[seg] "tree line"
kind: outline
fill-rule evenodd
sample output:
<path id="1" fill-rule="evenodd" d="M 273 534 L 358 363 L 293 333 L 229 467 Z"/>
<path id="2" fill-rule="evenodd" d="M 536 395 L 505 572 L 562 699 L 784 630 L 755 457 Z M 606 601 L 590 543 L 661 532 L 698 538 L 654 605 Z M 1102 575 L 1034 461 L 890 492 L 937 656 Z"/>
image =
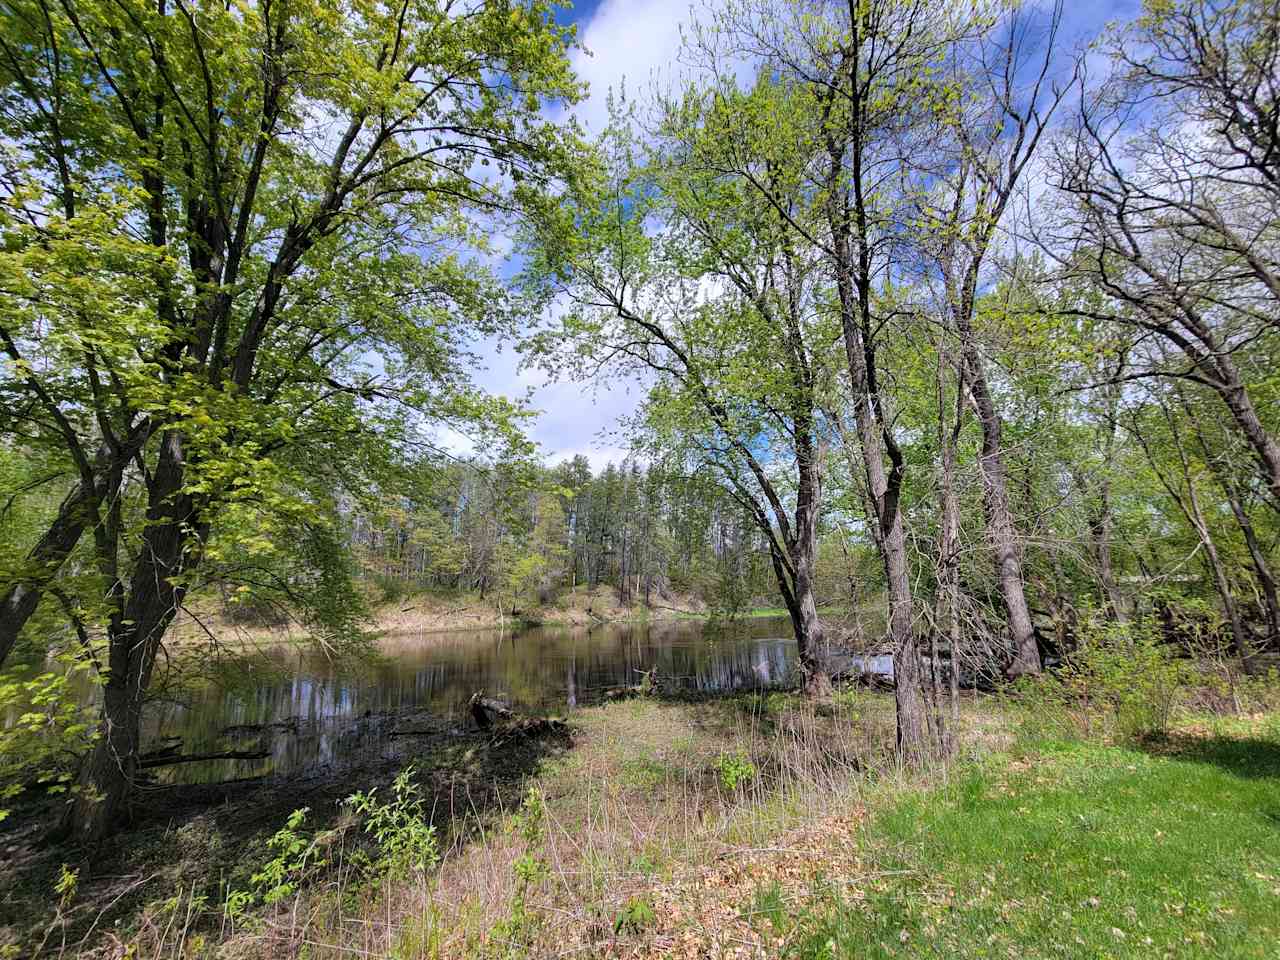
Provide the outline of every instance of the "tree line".
<path id="1" fill-rule="evenodd" d="M 755 598 L 772 596 L 772 584 L 760 578 L 758 566 L 763 544 L 753 523 L 716 485 L 629 459 L 593 472 L 587 457 L 580 455 L 551 467 L 505 462 L 489 465 L 442 459 L 418 463 L 413 473 L 416 482 L 401 483 L 363 502 L 348 501 L 342 524 L 362 574 L 383 583 L 386 593 L 424 589 L 475 594 L 506 609 L 530 609 L 576 589 L 610 588 L 620 605 L 668 606 L 680 594 L 733 611 Z"/>
<path id="2" fill-rule="evenodd" d="M 899 752 L 910 761 L 947 748 L 938 663 L 966 657 L 1010 678 L 1037 673 L 1094 621 L 1161 616 L 1171 637 L 1198 630 L 1249 661 L 1279 645 L 1280 355 L 1280 10 L 1274 0 L 1163 0 L 1073 49 L 1060 9 L 1020 4 L 729 0 L 687 36 L 680 82 L 614 105 L 610 128 L 596 141 L 550 115 L 583 97 L 568 58 L 576 39 L 542 0 L 477 0 L 459 5 L 261 0 L 232 7 L 184 0 L 20 0 L 0 8 L 2 171 L 0 454 L 0 699 L 56 705 L 22 714 L 46 750 L 21 759 L 69 793 L 65 828 L 79 839 L 101 838 L 125 810 L 136 784 L 141 719 L 175 614 L 203 589 L 273 597 L 335 650 L 361 636 L 359 569 L 523 603 L 578 584 L 615 586 L 622 600 L 769 577 L 793 624 L 806 690 L 829 689 L 827 591 L 882 608 L 895 669 Z M 471 343 L 492 335 L 517 339 L 527 361 L 563 378 L 635 377 L 646 387 L 628 463 L 593 476 L 582 460 L 546 469 L 522 433 L 530 411 L 474 387 Z M 26 680 L 31 661 L 87 673 L 101 686 L 101 708 L 88 720 L 67 704 L 57 670 Z M 457 464 L 432 440 L 442 426 L 473 437 L 474 461 Z M 490 236 L 515 236 L 519 275 L 497 269 Z"/>

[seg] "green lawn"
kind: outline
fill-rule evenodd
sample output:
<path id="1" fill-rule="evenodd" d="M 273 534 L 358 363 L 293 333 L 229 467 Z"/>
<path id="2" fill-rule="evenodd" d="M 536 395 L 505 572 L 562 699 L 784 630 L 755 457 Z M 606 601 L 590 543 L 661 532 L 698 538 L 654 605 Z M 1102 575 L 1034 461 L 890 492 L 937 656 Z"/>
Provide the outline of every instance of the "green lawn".
<path id="1" fill-rule="evenodd" d="M 789 939 L 794 957 L 1063 957 L 1086 958 L 1153 957 L 1280 958 L 1280 738 L 1273 723 L 1270 733 L 1236 738 L 1177 737 L 1153 751 L 1091 745 L 1058 745 L 1031 759 L 973 773 L 946 788 L 912 796 L 873 818 L 868 825 L 869 875 L 843 889 L 833 888 L 807 907 Z"/>

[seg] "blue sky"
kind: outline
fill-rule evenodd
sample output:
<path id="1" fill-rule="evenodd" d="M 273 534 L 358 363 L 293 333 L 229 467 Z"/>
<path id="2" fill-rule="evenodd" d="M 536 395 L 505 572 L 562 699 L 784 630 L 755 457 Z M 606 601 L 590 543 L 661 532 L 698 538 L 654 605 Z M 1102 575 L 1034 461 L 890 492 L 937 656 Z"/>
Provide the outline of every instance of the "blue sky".
<path id="1" fill-rule="evenodd" d="M 680 28 L 718 2 L 713 0 L 626 0 L 586 0 L 560 12 L 562 22 L 577 22 L 582 49 L 572 57 L 579 76 L 589 84 L 589 98 L 573 110 L 590 132 L 599 132 L 605 120 L 607 94 L 625 83 L 628 93 L 642 93 L 655 80 L 660 83 L 671 77 L 680 41 Z M 530 431 L 551 464 L 581 453 L 587 456 L 595 468 L 620 460 L 625 451 L 622 441 L 612 435 L 620 418 L 634 411 L 641 393 L 636 385 L 618 381 L 593 384 L 549 383 L 539 372 L 518 370 L 518 356 L 509 345 L 485 344 L 479 348 L 485 368 L 477 372 L 476 381 L 490 392 L 518 398 L 531 389 L 533 405 L 542 412 Z M 1073 48 L 1091 38 L 1107 20 L 1133 18 L 1141 8 L 1138 0 L 1064 0 L 1063 43 Z"/>

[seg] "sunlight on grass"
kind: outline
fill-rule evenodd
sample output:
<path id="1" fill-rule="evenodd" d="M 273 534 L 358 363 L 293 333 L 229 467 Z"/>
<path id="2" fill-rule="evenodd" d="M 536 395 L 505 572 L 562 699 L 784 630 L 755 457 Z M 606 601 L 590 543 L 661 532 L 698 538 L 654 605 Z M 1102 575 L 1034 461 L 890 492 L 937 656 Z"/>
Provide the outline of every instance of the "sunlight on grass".
<path id="1" fill-rule="evenodd" d="M 1274 957 L 1280 938 L 1280 740 L 1174 737 L 1151 751 L 1080 745 L 1051 747 L 1038 759 L 972 773 L 944 790 L 919 793 L 897 803 L 868 825 L 867 842 L 879 864 L 871 882 L 857 890 L 838 890 L 812 904 L 791 955 L 801 957 Z"/>

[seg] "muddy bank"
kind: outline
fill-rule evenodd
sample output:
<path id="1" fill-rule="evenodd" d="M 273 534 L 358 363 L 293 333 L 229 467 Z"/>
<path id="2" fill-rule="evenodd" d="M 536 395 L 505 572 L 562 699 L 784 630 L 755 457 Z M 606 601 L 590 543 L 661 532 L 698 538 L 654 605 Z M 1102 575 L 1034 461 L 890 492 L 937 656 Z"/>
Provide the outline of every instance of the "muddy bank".
<path id="1" fill-rule="evenodd" d="M 500 724 L 482 732 L 475 724 L 421 713 L 370 715 L 350 723 L 351 736 L 377 735 L 378 750 L 285 776 L 272 775 L 201 784 L 165 784 L 148 777 L 125 825 L 94 850 L 53 841 L 62 803 L 43 794 L 22 798 L 9 820 L 0 825 L 0 874 L 6 878 L 6 897 L 0 899 L 0 956 L 5 945 L 16 946 L 16 956 L 32 956 L 51 929 L 44 950 L 74 955 L 87 948 L 109 944 L 117 925 L 134 926 L 147 907 L 181 891 L 219 905 L 229 890 L 248 888 L 251 873 L 271 856 L 265 842 L 295 810 L 306 808 L 308 827 L 320 829 L 341 825 L 344 815 L 342 801 L 357 791 L 382 790 L 410 763 L 444 850 L 459 848 L 493 816 L 519 803 L 523 784 L 546 759 L 572 749 L 572 732 L 563 724 Z M 54 916 L 55 886 L 63 866 L 77 873 L 75 897 L 60 921 Z M 255 743 L 298 734 L 288 723 L 230 732 Z"/>

